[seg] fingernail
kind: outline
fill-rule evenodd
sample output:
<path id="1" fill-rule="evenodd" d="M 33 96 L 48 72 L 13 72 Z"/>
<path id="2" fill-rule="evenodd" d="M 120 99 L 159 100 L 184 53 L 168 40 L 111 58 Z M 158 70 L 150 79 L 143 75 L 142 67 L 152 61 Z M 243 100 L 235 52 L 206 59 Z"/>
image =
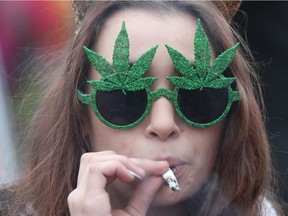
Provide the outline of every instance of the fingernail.
<path id="1" fill-rule="evenodd" d="M 166 161 L 160 161 L 161 165 L 168 165 L 169 167 L 169 163 Z"/>
<path id="2" fill-rule="evenodd" d="M 160 161 L 160 165 L 164 168 L 165 168 L 166 171 L 168 167 L 169 169 L 169 163 L 166 161 Z"/>
<path id="3" fill-rule="evenodd" d="M 129 173 L 133 176 L 139 180 L 143 180 L 141 179 L 143 178 L 134 172 L 130 170 L 129 169 Z"/>

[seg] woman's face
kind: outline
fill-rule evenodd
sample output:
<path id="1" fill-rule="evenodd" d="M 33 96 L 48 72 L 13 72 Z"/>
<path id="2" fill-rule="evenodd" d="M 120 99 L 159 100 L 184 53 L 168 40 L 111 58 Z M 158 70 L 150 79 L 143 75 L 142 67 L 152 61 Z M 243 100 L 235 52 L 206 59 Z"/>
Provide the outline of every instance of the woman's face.
<path id="1" fill-rule="evenodd" d="M 89 135 L 93 152 L 94 151 L 112 150 L 119 154 L 135 158 L 144 158 L 154 160 L 167 160 L 172 166 L 176 166 L 176 175 L 182 191 L 178 193 L 173 192 L 164 185 L 162 187 L 155 196 L 154 205 L 169 205 L 178 203 L 186 199 L 199 190 L 212 171 L 221 138 L 222 124 L 220 123 L 212 127 L 204 128 L 197 128 L 190 126 L 180 119 L 175 112 L 173 105 L 166 97 L 161 97 L 154 101 L 149 115 L 141 124 L 133 128 L 125 130 L 118 130 L 110 128 L 99 121 L 91 107 L 89 105 L 89 114 L 90 122 Z M 194 36 L 197 24 L 197 20 L 189 15 L 181 13 L 170 15 L 152 14 L 147 12 L 132 10 L 125 10 L 115 14 L 107 20 L 101 33 L 97 41 L 95 51 L 111 62 L 115 40 L 121 28 L 122 21 L 126 21 L 126 26 L 130 42 L 130 61 L 134 62 L 146 51 L 155 45 L 159 45 L 149 70 L 145 75 L 159 78 L 152 86 L 150 90 L 154 91 L 159 88 L 166 88 L 172 90 L 173 86 L 166 78 L 167 76 L 178 75 L 168 54 L 165 44 L 167 44 L 178 50 L 192 62 L 194 61 Z M 132 190 L 132 186 L 116 181 L 109 188 L 113 196 L 125 198 Z M 101 77 L 95 70 L 91 70 L 89 79 L 96 80 Z"/>

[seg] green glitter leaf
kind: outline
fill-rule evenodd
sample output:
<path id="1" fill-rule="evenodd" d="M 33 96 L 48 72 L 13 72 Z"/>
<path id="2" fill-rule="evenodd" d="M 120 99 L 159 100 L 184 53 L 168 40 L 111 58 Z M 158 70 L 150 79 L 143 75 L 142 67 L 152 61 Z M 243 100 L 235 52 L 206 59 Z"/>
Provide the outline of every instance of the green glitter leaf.
<path id="1" fill-rule="evenodd" d="M 126 30 L 125 22 L 123 20 L 121 30 L 116 39 L 113 52 L 113 62 L 115 70 L 116 73 L 120 73 L 123 75 L 120 75 L 119 80 L 122 84 L 124 82 L 126 78 L 125 73 L 128 73 L 129 67 L 130 69 L 129 58 L 129 43 L 128 34 Z"/>
<path id="2" fill-rule="evenodd" d="M 193 67 L 193 66 L 187 58 L 182 55 L 183 54 L 168 45 L 165 45 L 169 53 L 171 59 L 177 71 L 184 75 L 184 76 L 196 81 L 197 81 L 196 72 Z"/>
<path id="3" fill-rule="evenodd" d="M 92 65 L 103 78 L 105 78 L 114 73 L 114 72 L 110 64 L 107 60 L 97 53 L 91 50 L 84 46 L 83 47 L 86 52 L 87 56 L 89 60 Z M 111 80 L 112 82 L 117 83 L 117 80 Z"/>
<path id="4" fill-rule="evenodd" d="M 194 45 L 195 65 L 195 67 L 199 76 L 202 80 L 206 77 L 208 68 L 209 68 L 211 59 L 211 54 L 208 37 L 206 35 L 201 25 L 200 19 L 198 19 L 198 22 L 195 34 Z"/>
<path id="5" fill-rule="evenodd" d="M 150 86 L 151 86 L 154 81 L 158 79 L 155 77 L 145 77 L 147 78 L 142 78 L 138 80 L 127 85 L 125 89 L 131 91 L 135 91 L 142 90 L 149 87 Z"/>
<path id="6" fill-rule="evenodd" d="M 233 77 L 229 78 L 226 78 L 222 77 L 224 78 L 218 79 L 211 81 L 205 85 L 205 87 L 218 89 L 223 88 L 225 88 L 231 85 L 231 84 L 237 79 Z"/>
<path id="7" fill-rule="evenodd" d="M 96 80 L 98 81 L 93 80 L 90 80 L 86 82 L 91 85 L 93 88 L 104 91 L 110 91 L 118 89 L 121 89 L 121 87 L 110 82 L 105 81 L 101 80 Z"/>
<path id="8" fill-rule="evenodd" d="M 147 83 L 151 85 L 157 78 L 154 78 L 150 80 L 145 81 L 141 80 L 143 75 L 148 71 L 154 57 L 156 50 L 158 46 L 153 47 L 138 58 L 134 64 L 130 68 L 129 55 L 129 39 L 128 34 L 126 28 L 125 22 L 123 21 L 121 29 L 116 39 L 114 46 L 113 55 L 112 57 L 114 69 L 107 60 L 97 53 L 91 50 L 84 46 L 84 48 L 90 61 L 92 65 L 101 76 L 100 82 L 94 82 L 96 81 L 87 82 L 91 85 L 96 89 L 100 89 L 104 91 L 108 91 L 113 90 L 116 88 L 126 90 L 124 89 L 137 87 L 136 83 L 139 79 L 139 84 L 137 88 L 138 90 L 141 85 L 147 87 Z"/>
<path id="9" fill-rule="evenodd" d="M 129 75 L 126 80 L 125 83 L 129 83 L 138 79 L 143 76 L 146 71 L 148 71 L 149 68 L 151 64 L 155 54 L 158 47 L 158 45 L 155 46 L 147 51 L 141 56 L 136 61 L 131 68 L 130 71 Z"/>
<path id="10" fill-rule="evenodd" d="M 183 89 L 189 89 L 191 90 L 197 88 L 202 89 L 206 87 L 218 89 L 221 88 L 225 88 L 232 84 L 235 78 L 226 78 L 222 74 L 229 66 L 235 56 L 239 43 L 236 44 L 230 48 L 221 53 L 214 61 L 210 67 L 211 57 L 211 52 L 208 38 L 205 33 L 201 25 L 200 19 L 198 19 L 198 23 L 196 29 L 194 41 L 194 50 L 195 60 L 194 65 L 188 61 L 186 57 L 178 51 L 171 47 L 166 45 L 168 51 L 171 59 L 177 71 L 183 75 L 182 79 L 172 77 L 166 78 L 169 80 L 177 87 Z"/>
<path id="11" fill-rule="evenodd" d="M 184 77 L 168 76 L 167 79 L 176 87 L 188 90 L 192 90 L 197 89 L 202 87 L 202 83 L 201 82 L 197 82 L 193 80 L 190 80 Z"/>
<path id="12" fill-rule="evenodd" d="M 208 82 L 209 81 L 213 79 L 217 76 L 218 76 L 226 70 L 234 58 L 236 53 L 236 51 L 240 43 L 238 43 L 236 44 L 219 55 L 214 61 L 209 71 L 208 75 L 205 80 Z"/>

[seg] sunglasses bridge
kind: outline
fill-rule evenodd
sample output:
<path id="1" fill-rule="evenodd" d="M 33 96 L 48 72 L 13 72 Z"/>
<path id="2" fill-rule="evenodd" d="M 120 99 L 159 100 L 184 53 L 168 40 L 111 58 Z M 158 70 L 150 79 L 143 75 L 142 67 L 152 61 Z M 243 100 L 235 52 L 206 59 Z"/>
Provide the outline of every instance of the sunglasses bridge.
<path id="1" fill-rule="evenodd" d="M 172 101 L 173 101 L 176 96 L 176 93 L 173 91 L 169 90 L 165 88 L 161 88 L 157 89 L 158 90 L 151 92 L 153 91 L 149 91 L 150 97 L 151 100 L 153 101 L 158 99 L 162 96 L 163 96 Z"/>

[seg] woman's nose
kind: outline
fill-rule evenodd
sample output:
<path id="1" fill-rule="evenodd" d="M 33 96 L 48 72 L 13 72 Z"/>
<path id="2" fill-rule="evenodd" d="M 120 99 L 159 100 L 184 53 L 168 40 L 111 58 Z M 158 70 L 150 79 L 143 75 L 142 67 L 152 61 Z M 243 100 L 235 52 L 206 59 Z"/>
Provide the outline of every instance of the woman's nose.
<path id="1" fill-rule="evenodd" d="M 146 136 L 150 138 L 154 137 L 160 139 L 161 141 L 165 141 L 170 138 L 177 137 L 179 134 L 180 130 L 178 126 L 175 121 L 175 111 L 172 103 L 168 99 L 164 97 L 160 97 L 160 98 L 153 102 L 150 112 L 150 120 L 149 124 L 146 129 Z"/>

